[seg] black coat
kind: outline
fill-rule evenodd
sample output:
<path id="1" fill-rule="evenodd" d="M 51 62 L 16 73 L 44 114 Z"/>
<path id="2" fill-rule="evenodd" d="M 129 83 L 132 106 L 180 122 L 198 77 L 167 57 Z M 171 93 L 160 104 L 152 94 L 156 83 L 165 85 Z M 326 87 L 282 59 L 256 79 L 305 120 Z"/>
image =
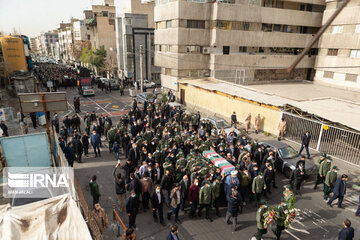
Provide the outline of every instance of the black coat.
<path id="1" fill-rule="evenodd" d="M 183 195 L 186 200 L 188 199 L 190 184 L 190 180 L 186 181 L 188 182 L 186 184 L 185 181 L 182 179 L 180 182 L 180 190 L 182 197 Z"/>
<path id="2" fill-rule="evenodd" d="M 242 199 L 240 194 L 238 193 L 236 198 L 234 198 L 232 194 L 230 195 L 229 200 L 227 206 L 227 211 L 232 214 L 232 217 L 237 217 L 239 210 L 240 203 L 242 202 Z"/>
<path id="3" fill-rule="evenodd" d="M 131 180 L 129 184 L 128 189 L 130 192 L 133 191 L 139 196 L 140 190 L 140 186 L 139 181 L 135 176 L 135 178 Z"/>
<path id="4" fill-rule="evenodd" d="M 255 159 L 259 167 L 260 166 L 261 166 L 264 156 L 264 154 L 261 150 L 260 152 L 257 150 L 254 155 L 254 159 Z"/>
<path id="5" fill-rule="evenodd" d="M 354 237 L 354 229 L 351 227 L 347 227 L 349 228 L 344 228 L 340 231 L 338 236 L 338 240 L 352 240 Z"/>
<path id="6" fill-rule="evenodd" d="M 129 214 L 137 214 L 138 206 L 137 202 L 137 197 L 132 198 L 134 197 L 129 196 L 127 199 L 126 204 L 126 212 Z"/>
<path id="7" fill-rule="evenodd" d="M 89 144 L 89 137 L 85 135 L 83 136 L 82 137 L 82 144 L 84 148 L 88 148 Z"/>
<path id="8" fill-rule="evenodd" d="M 122 194 L 126 193 L 125 180 L 124 178 L 121 178 L 121 180 L 118 179 L 116 175 L 116 167 L 113 172 L 113 174 L 115 185 L 115 190 L 116 194 Z"/>
<path id="9" fill-rule="evenodd" d="M 160 191 L 161 199 L 161 203 L 159 204 L 157 193 L 154 190 L 151 194 L 151 201 L 152 207 L 158 209 L 161 205 L 162 207 L 164 200 L 165 202 L 164 196 L 162 192 L 163 191 Z"/>
<path id="10" fill-rule="evenodd" d="M 305 133 L 302 137 L 302 145 L 306 145 L 304 146 L 308 147 L 311 139 L 311 135 L 309 134 L 307 137 Z"/>
<path id="11" fill-rule="evenodd" d="M 129 152 L 128 160 L 129 159 L 136 167 L 140 158 L 140 154 L 138 148 L 131 148 Z"/>
<path id="12" fill-rule="evenodd" d="M 171 176 L 164 175 L 161 181 L 161 188 L 169 191 L 171 190 L 173 184 L 173 180 Z"/>

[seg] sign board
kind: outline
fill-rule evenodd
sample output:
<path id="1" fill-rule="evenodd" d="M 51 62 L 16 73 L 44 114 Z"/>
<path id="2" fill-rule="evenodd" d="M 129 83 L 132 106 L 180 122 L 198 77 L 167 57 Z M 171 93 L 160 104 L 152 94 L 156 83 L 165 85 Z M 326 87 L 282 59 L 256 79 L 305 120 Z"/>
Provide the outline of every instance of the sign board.
<path id="1" fill-rule="evenodd" d="M 3 108 L 0 108 L 0 121 L 6 121 L 5 112 Z"/>
<path id="2" fill-rule="evenodd" d="M 82 87 L 83 86 L 91 86 L 91 81 L 90 77 L 80 77 Z"/>
<path id="3" fill-rule="evenodd" d="M 47 92 L 45 93 L 32 93 L 18 94 L 19 99 L 20 101 L 21 109 L 23 113 L 38 112 L 45 112 L 44 105 L 46 105 L 46 111 L 52 112 L 65 111 L 68 109 L 67 101 L 65 92 Z M 42 95 L 44 95 L 44 102 L 43 104 Z"/>

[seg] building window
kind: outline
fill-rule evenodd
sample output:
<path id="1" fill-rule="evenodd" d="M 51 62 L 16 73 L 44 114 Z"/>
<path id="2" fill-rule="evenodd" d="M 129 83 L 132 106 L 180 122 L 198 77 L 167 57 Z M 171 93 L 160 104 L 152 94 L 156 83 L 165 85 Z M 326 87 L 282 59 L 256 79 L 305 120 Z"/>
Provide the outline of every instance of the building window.
<path id="1" fill-rule="evenodd" d="M 262 24 L 262 31 L 267 32 L 272 32 L 272 24 Z"/>
<path id="2" fill-rule="evenodd" d="M 357 76 L 359 75 L 355 74 L 346 74 L 345 80 L 347 81 L 356 82 L 357 80 Z"/>
<path id="3" fill-rule="evenodd" d="M 343 26 L 332 26 L 332 33 L 342 33 L 343 29 Z"/>
<path id="4" fill-rule="evenodd" d="M 108 11 L 103 11 L 102 14 L 103 17 L 108 17 Z"/>
<path id="5" fill-rule="evenodd" d="M 90 35 L 87 35 L 87 40 L 90 40 Z"/>
<path id="6" fill-rule="evenodd" d="M 187 48 L 186 52 L 189 53 L 201 53 L 201 47 L 199 46 L 186 46 L 186 50 Z"/>
<path id="7" fill-rule="evenodd" d="M 273 28 L 273 32 L 274 31 L 280 32 L 281 30 L 281 25 L 277 24 L 274 24 Z"/>
<path id="8" fill-rule="evenodd" d="M 156 22 L 156 29 L 161 29 L 161 24 L 163 23 L 159 22 Z"/>
<path id="9" fill-rule="evenodd" d="M 203 20 L 187 20 L 187 28 L 196 28 L 205 29 L 205 21 Z"/>
<path id="10" fill-rule="evenodd" d="M 325 70 L 323 76 L 324 78 L 328 78 L 332 79 L 334 74 L 334 72 L 326 71 Z"/>
<path id="11" fill-rule="evenodd" d="M 360 32 L 360 24 L 357 24 L 355 28 L 355 32 L 358 33 Z"/>
<path id="12" fill-rule="evenodd" d="M 338 49 L 328 49 L 328 51 L 327 55 L 330 56 L 337 56 L 338 54 Z"/>
<path id="13" fill-rule="evenodd" d="M 230 22 L 224 21 L 215 21 L 214 27 L 218 29 L 220 29 L 229 30 L 230 28 Z"/>
<path id="14" fill-rule="evenodd" d="M 127 25 L 132 25 L 132 19 L 130 18 L 126 18 L 125 23 Z"/>
<path id="15" fill-rule="evenodd" d="M 265 7 L 273 7 L 273 0 L 264 0 L 263 5 Z"/>
<path id="16" fill-rule="evenodd" d="M 239 52 L 243 52 L 243 53 L 247 52 L 247 47 L 243 46 L 240 46 L 239 48 Z"/>
<path id="17" fill-rule="evenodd" d="M 223 54 L 225 55 L 229 55 L 230 51 L 230 47 L 228 46 L 223 46 Z"/>
<path id="18" fill-rule="evenodd" d="M 350 58 L 360 58 L 360 50 L 351 50 L 350 53 Z"/>
<path id="19" fill-rule="evenodd" d="M 170 21 L 166 21 L 166 28 L 172 28 L 172 20 L 168 20 Z"/>

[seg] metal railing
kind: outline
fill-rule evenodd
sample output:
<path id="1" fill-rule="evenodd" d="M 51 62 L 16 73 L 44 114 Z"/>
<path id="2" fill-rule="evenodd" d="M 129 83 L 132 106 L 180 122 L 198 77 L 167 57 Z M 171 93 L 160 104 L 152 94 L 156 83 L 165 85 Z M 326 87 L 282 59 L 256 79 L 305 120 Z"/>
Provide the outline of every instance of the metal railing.
<path id="1" fill-rule="evenodd" d="M 301 137 L 306 131 L 310 131 L 311 137 L 309 147 L 317 151 L 325 152 L 330 155 L 350 163 L 360 166 L 360 133 L 353 131 L 343 129 L 320 122 L 295 115 L 287 112 L 282 112 L 283 116 L 287 123 L 286 133 L 284 137 L 287 139 L 301 144 Z"/>

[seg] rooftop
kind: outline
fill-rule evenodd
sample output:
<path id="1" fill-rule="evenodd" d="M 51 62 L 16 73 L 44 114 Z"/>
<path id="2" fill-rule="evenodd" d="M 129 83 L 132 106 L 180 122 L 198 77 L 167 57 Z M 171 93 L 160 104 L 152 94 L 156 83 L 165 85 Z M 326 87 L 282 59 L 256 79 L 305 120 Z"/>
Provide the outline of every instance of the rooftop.
<path id="1" fill-rule="evenodd" d="M 278 107 L 282 107 L 286 104 L 296 107 L 304 111 L 336 123 L 339 123 L 360 131 L 360 92 L 354 92 L 321 85 L 306 81 L 298 83 L 288 83 L 270 84 L 243 86 L 211 78 L 203 78 L 205 79 L 187 80 L 183 80 L 179 83 L 186 83 L 190 85 L 213 91 L 216 91 L 258 102 L 263 104 L 272 105 Z"/>

